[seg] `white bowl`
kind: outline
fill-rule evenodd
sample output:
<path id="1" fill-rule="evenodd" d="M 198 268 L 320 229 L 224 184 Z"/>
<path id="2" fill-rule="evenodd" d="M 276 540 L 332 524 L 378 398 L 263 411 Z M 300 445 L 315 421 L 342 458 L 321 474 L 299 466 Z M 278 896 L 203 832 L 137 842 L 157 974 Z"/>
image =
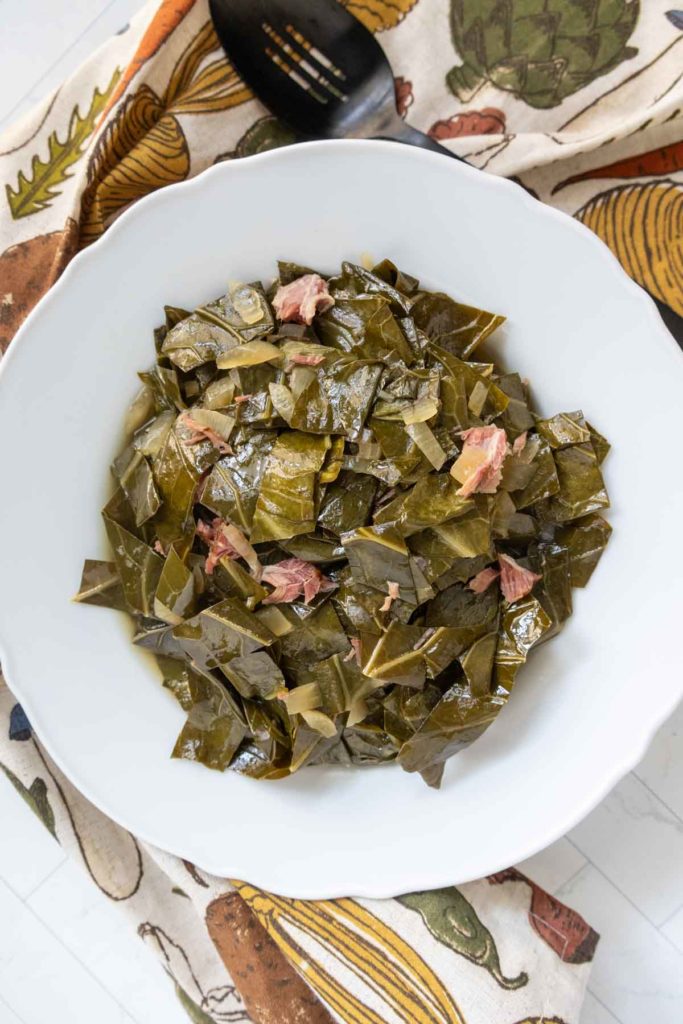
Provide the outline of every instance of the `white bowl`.
<path id="1" fill-rule="evenodd" d="M 97 806 L 133 833 L 218 875 L 241 878 L 279 893 L 312 898 L 351 894 L 377 897 L 467 881 L 528 857 L 574 826 L 641 757 L 650 738 L 681 695 L 680 658 L 683 496 L 678 465 L 683 361 L 649 298 L 627 278 L 605 246 L 583 226 L 533 200 L 518 187 L 437 155 L 393 143 L 338 141 L 297 146 L 217 166 L 189 182 L 159 191 L 122 216 L 101 241 L 76 258 L 21 330 L 3 364 L 0 380 L 1 577 L 0 632 L 6 678 L 48 751 L 77 787 Z M 71 603 L 84 557 L 107 557 L 99 510 L 111 490 L 108 465 L 120 442 L 123 414 L 136 388 L 136 371 L 152 362 L 152 332 L 165 302 L 190 307 L 223 292 L 228 279 L 270 278 L 278 256 L 329 270 L 365 251 L 388 257 L 432 286 L 509 316 L 497 342 L 506 364 L 530 378 L 542 413 L 581 408 L 614 447 L 605 467 L 615 534 L 587 590 L 576 592 L 575 613 L 562 634 L 533 654 L 506 709 L 485 736 L 449 762 L 440 792 L 395 767 L 371 770 L 308 769 L 282 782 L 253 781 L 168 757 L 184 715 L 159 684 L 156 672 L 131 644 L 128 620 L 114 612 Z"/>

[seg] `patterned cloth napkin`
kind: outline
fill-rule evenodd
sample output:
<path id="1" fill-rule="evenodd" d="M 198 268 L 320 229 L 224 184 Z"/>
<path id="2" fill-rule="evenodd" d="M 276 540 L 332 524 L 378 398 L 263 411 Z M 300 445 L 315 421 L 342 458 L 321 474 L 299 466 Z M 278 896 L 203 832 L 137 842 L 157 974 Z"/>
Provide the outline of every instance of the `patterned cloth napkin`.
<path id="1" fill-rule="evenodd" d="M 121 906 L 140 935 L 158 954 L 192 1020 L 204 1024 L 331 1024 L 576 1024 L 598 936 L 589 925 L 513 868 L 470 884 L 386 900 L 301 901 L 281 898 L 243 883 L 207 876 L 194 866 L 138 841 L 90 805 L 49 760 L 10 691 L 0 680 L 0 768 L 58 841 L 84 866 L 103 893 Z M 575 215 L 604 239 L 632 277 L 675 311 L 683 314 L 683 13 L 658 0 L 405 0 L 343 0 L 380 39 L 393 65 L 399 107 L 408 120 L 486 171 L 513 177 L 537 197 Z M 0 140 L 0 176 L 7 200 L 0 207 L 0 351 L 5 349 L 25 317 L 79 249 L 94 241 L 123 209 L 153 190 L 196 174 L 217 161 L 241 157 L 294 141 L 291 132 L 264 111 L 227 62 L 213 33 L 205 0 L 168 0 L 147 4 L 127 30 L 107 43 L 65 85 Z"/>

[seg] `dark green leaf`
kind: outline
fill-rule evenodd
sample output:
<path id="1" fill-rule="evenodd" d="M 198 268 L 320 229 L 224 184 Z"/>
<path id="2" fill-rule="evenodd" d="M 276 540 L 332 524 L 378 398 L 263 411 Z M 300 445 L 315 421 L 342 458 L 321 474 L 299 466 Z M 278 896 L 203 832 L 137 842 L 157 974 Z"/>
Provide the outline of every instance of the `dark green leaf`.
<path id="1" fill-rule="evenodd" d="M 431 341 L 462 358 L 467 358 L 506 318 L 456 301 L 443 293 L 422 292 L 411 306 L 410 313 L 417 327 L 424 332 Z"/>
<path id="2" fill-rule="evenodd" d="M 509 606 L 503 611 L 495 660 L 495 685 L 498 690 L 508 693 L 512 690 L 517 672 L 524 663 L 531 648 L 541 640 L 546 632 L 551 628 L 552 622 L 537 599 L 528 597 Z"/>
<path id="3" fill-rule="evenodd" d="M 155 484 L 151 468 L 146 458 L 130 444 L 115 461 L 112 468 L 114 475 L 123 490 L 135 516 L 135 525 L 139 527 L 156 513 L 160 506 L 161 500 Z"/>
<path id="4" fill-rule="evenodd" d="M 254 513 L 251 539 L 253 543 L 283 539 L 314 531 L 317 511 L 316 477 L 323 464 L 329 440 L 326 436 L 318 437 L 294 431 L 281 433 L 269 454 Z"/>
<path id="5" fill-rule="evenodd" d="M 581 411 L 568 413 L 560 413 L 547 419 L 537 419 L 536 424 L 536 432 L 555 450 L 590 441 L 590 434 Z"/>
<path id="6" fill-rule="evenodd" d="M 363 584 L 382 591 L 386 594 L 388 580 L 399 585 L 399 599 L 414 607 L 425 600 L 433 593 L 412 556 L 400 533 L 392 523 L 374 527 L 362 527 L 345 534 L 341 538 L 354 579 Z"/>
<path id="7" fill-rule="evenodd" d="M 608 507 L 610 503 L 593 446 L 589 443 L 575 445 L 556 451 L 554 457 L 559 483 L 559 491 L 552 497 L 543 502 L 538 509 L 539 517 L 555 523 L 564 523 Z"/>
<path id="8" fill-rule="evenodd" d="M 201 500 L 204 505 L 221 517 L 233 523 L 246 534 L 250 533 L 256 504 L 269 456 L 277 439 L 274 432 L 241 428 L 234 437 L 232 443 L 234 454 L 222 457 L 213 467 L 203 486 Z"/>
<path id="9" fill-rule="evenodd" d="M 236 598 L 228 598 L 202 611 L 198 615 L 174 628 L 173 635 L 192 661 L 203 671 L 222 669 L 234 658 L 252 653 L 260 648 L 271 645 L 276 637 Z"/>
<path id="10" fill-rule="evenodd" d="M 378 488 L 377 480 L 371 476 L 343 472 L 337 480 L 327 490 L 321 508 L 318 521 L 321 526 L 339 536 L 365 524 L 370 518 L 370 513 Z"/>
<path id="11" fill-rule="evenodd" d="M 611 447 L 607 439 L 594 428 L 590 423 L 586 422 L 586 426 L 590 435 L 590 439 L 596 455 L 599 465 L 601 465 L 609 452 Z"/>
<path id="12" fill-rule="evenodd" d="M 300 672 L 304 672 L 314 663 L 322 661 L 337 653 L 346 654 L 349 649 L 349 640 L 333 606 L 328 600 L 314 610 L 305 609 L 303 617 L 299 618 L 297 613 L 301 611 L 301 606 L 293 606 L 286 611 L 294 619 L 296 624 L 294 629 L 279 639 L 279 646 L 281 657 L 281 664 L 288 676 L 298 681 Z"/>
<path id="13" fill-rule="evenodd" d="M 511 373 L 496 377 L 495 384 L 509 397 L 509 404 L 500 417 L 500 426 L 504 428 L 510 442 L 514 441 L 520 435 L 534 427 L 534 418 L 529 409 L 526 390 L 518 373 Z"/>
<path id="14" fill-rule="evenodd" d="M 559 543 L 568 548 L 570 581 L 572 586 L 585 587 L 589 581 L 595 568 L 603 553 L 612 531 L 611 527 L 602 516 L 595 514 L 580 519 L 576 522 L 558 529 L 556 536 Z"/>
<path id="15" fill-rule="evenodd" d="M 165 560 L 156 590 L 153 607 L 154 615 L 160 620 L 176 626 L 185 619 L 192 617 L 195 613 L 197 600 L 197 580 L 195 575 L 172 547 Z"/>
<path id="16" fill-rule="evenodd" d="M 193 703 L 186 722 L 177 739 L 172 753 L 173 757 L 200 762 L 210 768 L 221 771 L 227 769 L 247 732 L 246 722 L 238 706 L 221 683 L 207 675 L 195 675 L 190 685 L 192 692 Z"/>
<path id="17" fill-rule="evenodd" d="M 376 525 L 393 522 L 404 536 L 408 536 L 428 527 L 442 524 L 450 520 L 459 519 L 475 509 L 474 502 L 457 494 L 460 484 L 448 473 L 431 473 L 419 480 L 409 490 L 399 493 L 393 501 L 383 506 L 373 519 Z"/>
<path id="18" fill-rule="evenodd" d="M 112 549 L 126 604 L 131 612 L 146 615 L 152 614 L 155 591 L 163 568 L 163 559 L 148 545 L 105 514 L 104 518 L 108 537 Z"/>
<path id="19" fill-rule="evenodd" d="M 235 689 L 245 698 L 257 697 L 264 699 L 273 699 L 277 693 L 285 688 L 285 680 L 283 675 L 273 658 L 265 651 L 259 650 L 252 653 L 236 657 L 225 664 L 223 670 Z"/>
<path id="20" fill-rule="evenodd" d="M 423 771 L 445 761 L 459 750 L 467 746 L 480 736 L 494 720 L 506 702 L 506 695 L 492 694 L 480 697 L 473 696 L 467 687 L 457 684 L 447 691 L 420 728 L 400 749 L 399 762 L 404 769 L 410 772 Z"/>
<path id="21" fill-rule="evenodd" d="M 74 596 L 74 600 L 81 603 L 91 604 L 123 611 L 128 610 L 116 564 L 111 562 L 86 559 L 84 565 L 78 593 Z"/>

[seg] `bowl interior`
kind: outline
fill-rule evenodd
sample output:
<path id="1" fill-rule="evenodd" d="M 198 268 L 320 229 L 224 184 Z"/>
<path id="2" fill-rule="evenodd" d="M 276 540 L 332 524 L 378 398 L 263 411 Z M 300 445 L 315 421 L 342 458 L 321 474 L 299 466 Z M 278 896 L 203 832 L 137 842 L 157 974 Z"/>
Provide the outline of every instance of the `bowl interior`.
<path id="1" fill-rule="evenodd" d="M 218 166 L 197 179 L 145 199 L 77 260 L 19 333 L 0 375 L 0 477 L 6 482 L 0 536 L 0 639 L 7 678 L 53 757 L 89 799 L 134 833 L 209 870 L 297 896 L 384 895 L 468 880 L 528 856 L 570 828 L 641 755 L 647 740 L 680 695 L 677 642 L 681 557 L 675 540 L 683 515 L 681 490 L 672 479 L 668 437 L 675 436 L 683 363 L 649 299 L 627 279 L 605 247 L 581 226 L 531 200 L 521 189 L 437 156 L 390 143 L 337 142 L 309 144 Z M 228 279 L 271 279 L 277 258 L 289 258 L 328 271 L 364 252 L 391 259 L 432 287 L 508 316 L 493 349 L 506 366 L 530 378 L 537 409 L 544 413 L 580 408 L 614 446 L 605 467 L 614 536 L 588 590 L 575 592 L 575 613 L 562 634 L 533 655 L 507 708 L 483 738 L 448 764 L 442 789 L 436 793 L 399 769 L 309 769 L 281 783 L 257 782 L 168 758 L 184 715 L 161 687 L 152 664 L 129 644 L 130 624 L 119 614 L 70 603 L 84 558 L 107 556 L 98 510 L 111 490 L 107 467 L 118 446 L 125 409 L 136 390 L 136 372 L 152 362 L 152 335 L 164 302 L 190 308 L 223 292 Z"/>

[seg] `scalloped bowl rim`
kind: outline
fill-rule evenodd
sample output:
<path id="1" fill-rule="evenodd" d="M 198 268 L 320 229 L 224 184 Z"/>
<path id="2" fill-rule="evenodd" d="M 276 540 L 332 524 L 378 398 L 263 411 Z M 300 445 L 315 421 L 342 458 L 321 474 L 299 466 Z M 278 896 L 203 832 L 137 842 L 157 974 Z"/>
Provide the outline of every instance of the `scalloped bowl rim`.
<path id="1" fill-rule="evenodd" d="M 5 676 L 14 695 L 20 700 L 37 736 L 54 762 L 93 805 L 141 839 L 196 863 L 199 867 L 214 874 L 243 878 L 251 883 L 299 898 L 330 898 L 348 894 L 371 898 L 388 897 L 402 891 L 466 882 L 526 859 L 562 836 L 594 808 L 612 787 L 639 762 L 658 728 L 673 711 L 681 697 L 681 687 L 673 688 L 668 696 L 647 707 L 639 719 L 639 730 L 630 732 L 602 765 L 592 788 L 577 793 L 574 802 L 539 827 L 535 834 L 497 850 L 482 851 L 480 866 L 462 872 L 445 864 L 415 864 L 402 873 L 400 886 L 393 876 L 387 883 L 375 869 L 343 875 L 343 871 L 322 879 L 299 869 L 292 881 L 283 870 L 273 871 L 269 865 L 254 864 L 240 852 L 219 850 L 174 836 L 169 840 L 154 829 L 148 831 L 136 812 L 131 814 L 113 805 L 82 772 L 75 770 L 63 738 L 53 733 L 53 723 L 44 718 L 40 698 L 25 682 L 20 669 L 14 669 L 17 655 L 0 622 L 0 653 Z M 211 183 L 224 180 L 226 188 L 260 169 L 295 162 L 307 151 L 314 160 L 325 153 L 342 159 L 355 150 L 358 158 L 375 153 L 396 163 L 413 161 L 441 167 L 445 161 L 439 155 L 389 142 L 350 140 L 303 143 L 216 165 L 192 178 L 150 194 L 125 211 L 95 243 L 74 257 L 58 281 L 29 314 L 0 365 L 0 408 L 16 361 L 39 321 L 50 316 L 53 308 L 71 288 L 77 288 L 82 269 L 95 264 L 122 244 L 132 226 L 146 217 L 151 209 L 165 206 L 194 193 L 201 195 Z M 559 231 L 573 233 L 602 263 L 606 281 L 638 303 L 649 334 L 648 343 L 659 346 L 659 358 L 671 358 L 672 373 L 681 373 L 680 354 L 649 296 L 627 276 L 609 249 L 586 226 L 553 208 L 539 203 L 514 183 L 453 161 L 448 171 L 466 188 L 470 179 L 480 185 L 484 176 L 487 188 L 525 206 L 530 217 L 556 223 Z M 420 273 L 419 264 L 406 269 Z"/>

